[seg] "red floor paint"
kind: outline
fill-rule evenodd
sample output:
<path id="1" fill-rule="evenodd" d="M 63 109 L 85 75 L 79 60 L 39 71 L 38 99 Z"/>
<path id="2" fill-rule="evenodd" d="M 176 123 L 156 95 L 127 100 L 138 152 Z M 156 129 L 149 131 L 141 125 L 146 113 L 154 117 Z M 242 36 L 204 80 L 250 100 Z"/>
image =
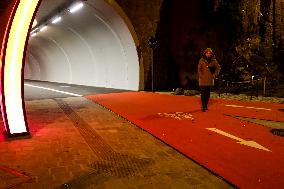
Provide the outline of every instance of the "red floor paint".
<path id="1" fill-rule="evenodd" d="M 158 138 L 189 157 L 222 177 L 233 184 L 241 188 L 273 188 L 278 189 L 284 187 L 284 138 L 270 134 L 270 128 L 239 120 L 225 115 L 226 114 L 234 115 L 279 121 L 283 121 L 284 113 L 277 110 L 284 108 L 283 104 L 276 104 L 253 102 L 245 102 L 221 100 L 210 100 L 209 112 L 200 112 L 200 98 L 191 97 L 155 94 L 143 92 L 129 92 L 127 93 L 122 93 L 88 96 L 87 98 L 92 100 L 104 106 L 120 115 Z M 207 128 L 216 128 L 241 139 L 249 141 L 254 141 L 266 148 L 270 150 L 270 152 L 239 144 L 236 138 L 227 137 L 206 129 Z M 251 107 L 272 109 L 268 111 L 242 108 L 236 108 L 226 107 L 231 104 Z M 176 112 L 183 112 L 185 116 L 191 114 L 194 118 L 193 122 L 188 116 L 181 119 L 171 117 Z"/>
<path id="2" fill-rule="evenodd" d="M 0 142 L 5 141 L 6 140 L 4 132 L 5 132 L 4 127 L 4 126 L 3 122 L 0 122 Z"/>

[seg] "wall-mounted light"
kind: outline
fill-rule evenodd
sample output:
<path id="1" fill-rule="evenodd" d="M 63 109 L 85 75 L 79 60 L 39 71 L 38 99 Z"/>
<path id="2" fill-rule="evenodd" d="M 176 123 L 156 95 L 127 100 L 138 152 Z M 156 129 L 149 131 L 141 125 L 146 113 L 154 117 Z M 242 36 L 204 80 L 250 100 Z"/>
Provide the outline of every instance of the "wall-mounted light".
<path id="1" fill-rule="evenodd" d="M 35 37 L 37 34 L 35 31 L 33 34 L 32 32 L 30 36 L 32 37 Z"/>
<path id="2" fill-rule="evenodd" d="M 32 30 L 31 33 L 37 33 L 39 30 L 39 28 L 36 28 Z"/>
<path id="3" fill-rule="evenodd" d="M 47 28 L 47 26 L 43 26 L 42 28 L 41 26 L 40 32 L 45 31 Z"/>
<path id="4" fill-rule="evenodd" d="M 62 19 L 62 17 L 58 16 L 59 17 L 55 17 L 51 22 L 54 24 L 55 24 L 61 21 Z"/>
<path id="5" fill-rule="evenodd" d="M 84 5 L 82 2 L 79 2 L 75 4 L 70 7 L 69 10 L 70 13 L 74 13 L 81 9 Z"/>
<path id="6" fill-rule="evenodd" d="M 35 19 L 33 23 L 32 28 L 34 28 L 38 23 L 36 19 Z"/>

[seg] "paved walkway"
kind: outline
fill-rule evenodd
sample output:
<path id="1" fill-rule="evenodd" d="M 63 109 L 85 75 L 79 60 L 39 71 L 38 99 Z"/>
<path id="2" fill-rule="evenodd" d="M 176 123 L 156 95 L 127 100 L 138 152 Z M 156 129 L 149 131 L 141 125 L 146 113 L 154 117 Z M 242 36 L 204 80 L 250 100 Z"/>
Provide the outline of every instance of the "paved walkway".
<path id="1" fill-rule="evenodd" d="M 232 188 L 230 185 L 186 157 L 182 155 L 149 134 L 143 131 L 115 114 L 96 104 L 81 97 L 72 98 L 37 100 L 26 102 L 28 118 L 32 133 L 32 137 L 8 141 L 0 138 L 0 189 L 12 188 L 19 189 L 74 188 L 136 189 L 167 188 L 179 189 L 186 188 L 207 188 L 213 189 Z"/>

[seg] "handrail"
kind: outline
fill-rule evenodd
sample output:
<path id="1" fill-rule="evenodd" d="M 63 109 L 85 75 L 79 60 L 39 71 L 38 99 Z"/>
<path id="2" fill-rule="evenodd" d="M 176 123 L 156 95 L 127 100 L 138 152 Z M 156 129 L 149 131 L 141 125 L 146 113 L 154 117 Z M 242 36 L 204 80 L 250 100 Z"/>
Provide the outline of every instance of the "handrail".
<path id="1" fill-rule="evenodd" d="M 252 101 L 252 97 L 254 93 L 255 92 L 256 92 L 256 96 L 258 96 L 258 82 L 262 80 L 263 82 L 263 95 L 266 95 L 266 82 L 267 78 L 265 77 L 254 79 L 253 75 L 251 79 L 251 80 L 240 81 L 238 82 L 230 81 L 223 79 L 216 78 L 217 81 L 226 82 L 225 91 L 226 95 L 228 93 L 228 89 L 229 87 L 234 85 L 235 84 L 252 84 L 250 85 L 251 89 L 251 94 L 250 92 L 251 96 L 250 98 Z M 218 86 L 218 91 L 220 97 L 221 94 L 221 88 L 219 84 Z M 254 87 L 252 86 L 256 86 L 254 92 Z"/>

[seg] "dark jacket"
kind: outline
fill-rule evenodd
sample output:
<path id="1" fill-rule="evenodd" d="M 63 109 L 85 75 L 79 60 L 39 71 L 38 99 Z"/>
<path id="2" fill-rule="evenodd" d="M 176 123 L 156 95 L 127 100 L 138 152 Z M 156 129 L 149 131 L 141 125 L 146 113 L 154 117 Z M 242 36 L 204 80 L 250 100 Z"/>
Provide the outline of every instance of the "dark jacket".
<path id="1" fill-rule="evenodd" d="M 199 82 L 199 86 L 213 86 L 214 84 L 214 80 L 218 75 L 221 69 L 221 68 L 216 59 L 214 58 L 210 59 L 212 60 L 206 60 L 203 56 L 199 61 L 198 68 Z"/>

